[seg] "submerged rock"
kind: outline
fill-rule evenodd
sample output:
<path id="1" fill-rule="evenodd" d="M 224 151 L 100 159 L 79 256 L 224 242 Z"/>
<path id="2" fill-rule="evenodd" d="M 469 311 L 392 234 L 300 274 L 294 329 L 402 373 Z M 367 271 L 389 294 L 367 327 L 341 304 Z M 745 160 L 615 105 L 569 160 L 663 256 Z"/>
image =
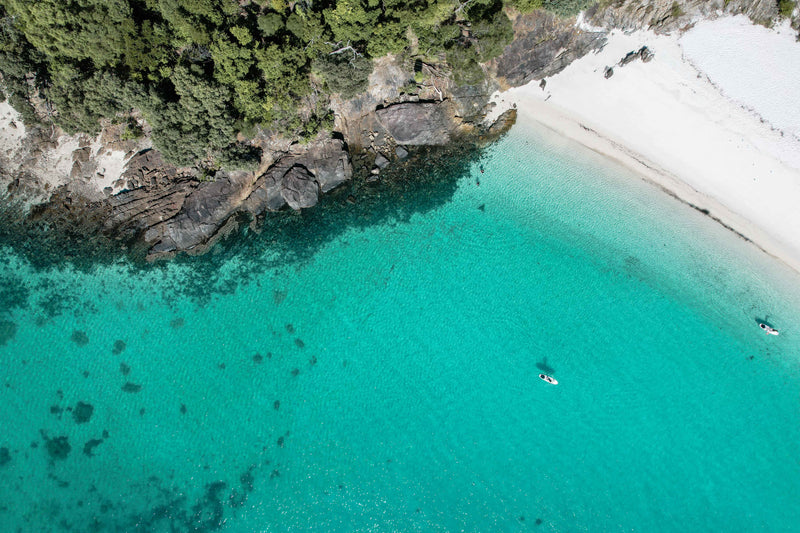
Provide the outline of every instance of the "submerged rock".
<path id="1" fill-rule="evenodd" d="M 102 439 L 91 439 L 85 443 L 83 449 L 84 454 L 90 457 L 94 456 L 93 449 L 104 442 Z"/>
<path id="2" fill-rule="evenodd" d="M 10 462 L 11 460 L 10 452 L 8 448 L 6 447 L 1 447 L 0 450 L 0 467 L 4 466 Z"/>
<path id="3" fill-rule="evenodd" d="M 10 321 L 4 320 L 0 320 L 0 346 L 4 345 L 15 337 L 17 329 L 16 323 Z"/>
<path id="4" fill-rule="evenodd" d="M 68 436 L 63 436 L 55 437 L 51 439 L 42 434 L 46 444 L 46 450 L 51 459 L 56 460 L 63 460 L 67 458 L 72 448 L 68 441 Z"/>
<path id="5" fill-rule="evenodd" d="M 74 409 L 72 414 L 74 419 L 76 423 L 80 424 L 89 422 L 93 413 L 94 409 L 92 405 L 79 401 L 76 405 Z"/>
<path id="6" fill-rule="evenodd" d="M 120 340 L 116 340 L 113 345 L 112 352 L 114 355 L 118 355 L 122 353 L 126 348 L 126 344 L 124 341 Z"/>
<path id="7" fill-rule="evenodd" d="M 78 330 L 74 330 L 71 336 L 71 340 L 78 346 L 86 346 L 89 342 L 89 338 L 87 334 L 83 331 Z"/>
<path id="8" fill-rule="evenodd" d="M 129 382 L 126 382 L 122 387 L 122 391 L 129 393 L 137 393 L 141 391 L 142 387 L 141 385 Z"/>

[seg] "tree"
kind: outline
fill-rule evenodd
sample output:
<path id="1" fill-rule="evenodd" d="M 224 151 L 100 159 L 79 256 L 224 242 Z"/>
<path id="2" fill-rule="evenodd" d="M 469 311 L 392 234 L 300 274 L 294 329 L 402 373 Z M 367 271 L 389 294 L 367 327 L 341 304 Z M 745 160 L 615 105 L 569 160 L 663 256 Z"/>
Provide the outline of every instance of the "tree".
<path id="1" fill-rule="evenodd" d="M 380 11 L 375 9 L 369 10 L 360 0 L 338 0 L 333 8 L 323 10 L 324 19 L 333 34 L 335 40 L 341 42 L 364 42 L 368 41 L 378 21 Z"/>
<path id="2" fill-rule="evenodd" d="M 178 64 L 170 77 L 178 101 L 170 101 L 153 89 L 146 94 L 140 94 L 136 100 L 137 106 L 143 110 L 146 118 L 153 128 L 153 142 L 166 159 L 180 165 L 191 165 L 206 158 L 211 157 L 233 141 L 235 116 L 231 112 L 231 90 L 205 77 L 199 69 Z"/>
<path id="3" fill-rule="evenodd" d="M 369 76 L 373 68 L 372 61 L 365 57 L 348 52 L 343 52 L 339 54 L 324 54 L 312 63 L 313 68 L 323 79 L 328 90 L 333 93 L 338 93 L 344 98 L 351 98 L 366 90 Z"/>
<path id="4" fill-rule="evenodd" d="M 27 0 L 3 0 L 9 14 L 15 18 L 16 25 L 25 36 L 28 42 L 52 60 L 90 61 L 97 68 L 117 65 L 126 48 L 125 44 L 136 32 L 129 3 L 125 0 L 41 0 L 34 2 Z"/>

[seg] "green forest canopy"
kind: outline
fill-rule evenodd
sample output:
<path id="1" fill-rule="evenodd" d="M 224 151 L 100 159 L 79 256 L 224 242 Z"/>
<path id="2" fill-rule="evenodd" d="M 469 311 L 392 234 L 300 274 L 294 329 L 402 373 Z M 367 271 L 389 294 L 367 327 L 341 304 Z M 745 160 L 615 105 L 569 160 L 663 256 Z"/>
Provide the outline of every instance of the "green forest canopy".
<path id="1" fill-rule="evenodd" d="M 152 140 L 167 160 L 183 166 L 211 160 L 234 166 L 250 163 L 253 157 L 234 142 L 236 132 L 259 126 L 294 136 L 309 136 L 330 125 L 330 113 L 319 94 L 337 93 L 349 98 L 365 90 L 373 58 L 398 52 L 435 63 L 445 61 L 452 67 L 458 83 L 473 83 L 483 78 L 479 64 L 497 56 L 514 36 L 502 0 L 296 0 L 36 0 L 0 0 L 0 67 L 2 91 L 26 122 L 51 121 L 69 132 L 97 133 L 101 117 L 124 122 L 134 108 L 139 110 L 152 127 Z M 544 7 L 563 14 L 583 8 L 587 0 L 544 0 Z M 542 0 L 505 0 L 505 4 L 526 11 L 542 6 Z"/>

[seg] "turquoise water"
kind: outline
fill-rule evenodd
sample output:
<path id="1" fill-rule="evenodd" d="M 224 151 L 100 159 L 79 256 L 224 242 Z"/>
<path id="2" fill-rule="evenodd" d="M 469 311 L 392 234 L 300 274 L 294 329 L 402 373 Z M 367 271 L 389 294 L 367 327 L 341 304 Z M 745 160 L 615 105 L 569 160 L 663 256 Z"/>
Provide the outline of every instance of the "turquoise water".
<path id="1" fill-rule="evenodd" d="M 312 253 L 290 262 L 263 261 L 271 252 L 229 254 L 213 276 L 189 261 L 138 272 L 118 263 L 82 273 L 68 268 L 37 273 L 7 250 L 1 262 L 6 309 L 0 314 L 3 372 L 0 448 L 0 523 L 4 531 L 800 531 L 800 294 L 798 276 L 702 216 L 598 156 L 534 128 L 517 126 L 481 159 L 442 202 L 405 217 L 340 227 Z M 767 320 L 782 331 L 779 337 L 764 336 L 756 320 Z M 556 387 L 537 379 L 543 369 L 560 380 Z"/>

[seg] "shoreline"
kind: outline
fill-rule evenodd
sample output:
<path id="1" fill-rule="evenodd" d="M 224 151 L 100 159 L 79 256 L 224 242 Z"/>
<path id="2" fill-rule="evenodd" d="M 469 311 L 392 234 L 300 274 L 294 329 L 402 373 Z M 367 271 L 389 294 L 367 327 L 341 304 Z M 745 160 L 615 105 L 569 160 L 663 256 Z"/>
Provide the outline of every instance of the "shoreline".
<path id="1" fill-rule="evenodd" d="M 577 60 L 561 73 L 547 80 L 544 89 L 536 82 L 493 95 L 497 105 L 492 115 L 515 105 L 521 119 L 534 122 L 628 168 L 663 191 L 704 214 L 800 274 L 800 186 L 800 170 L 794 156 L 800 154 L 800 140 L 791 129 L 780 130 L 764 120 L 755 105 L 730 99 L 724 83 L 708 78 L 685 53 L 677 36 L 664 36 L 642 31 L 626 35 L 615 31 L 602 51 Z M 655 52 L 655 58 L 646 64 L 638 60 L 623 67 L 616 64 L 628 51 L 637 50 L 646 45 Z M 606 80 L 603 75 L 605 67 L 613 65 L 614 75 Z M 745 24 L 729 16 L 726 23 Z"/>
<path id="2" fill-rule="evenodd" d="M 640 178 L 656 186 L 663 192 L 702 213 L 768 255 L 784 263 L 800 274 L 800 258 L 786 252 L 784 245 L 750 221 L 730 209 L 714 197 L 699 192 L 686 182 L 639 154 L 581 122 L 581 119 L 553 106 L 542 105 L 541 100 L 523 100 L 518 107 L 519 116 L 534 122 L 559 135 L 574 141 L 600 155 L 618 163 L 635 173 Z"/>

